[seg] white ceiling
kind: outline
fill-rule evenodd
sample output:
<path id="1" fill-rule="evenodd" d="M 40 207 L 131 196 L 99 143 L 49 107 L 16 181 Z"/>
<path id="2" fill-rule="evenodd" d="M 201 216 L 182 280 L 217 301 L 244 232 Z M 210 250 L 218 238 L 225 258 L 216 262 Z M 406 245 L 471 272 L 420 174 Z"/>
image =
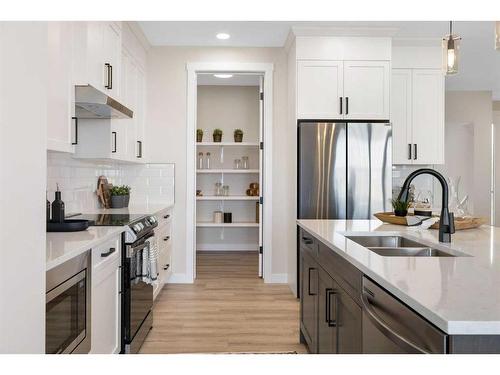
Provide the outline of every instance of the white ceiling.
<path id="1" fill-rule="evenodd" d="M 195 21 L 142 21 L 138 23 L 152 46 L 216 46 L 239 47 L 282 47 L 292 27 L 299 28 L 326 28 L 324 29 L 356 28 L 362 33 L 364 29 L 371 33 L 377 28 L 385 35 L 391 35 L 396 38 L 440 38 L 448 32 L 448 22 L 426 21 L 394 21 L 372 22 L 365 21 L 305 22 L 257 22 Z M 500 100 L 500 51 L 494 50 L 494 22 L 476 21 L 463 21 L 454 23 L 454 32 L 462 36 L 461 59 L 459 74 L 446 79 L 446 86 L 448 90 L 484 90 L 493 91 L 495 100 Z M 219 40 L 214 37 L 219 32 L 225 32 L 230 34 L 231 38 L 227 40 Z"/>

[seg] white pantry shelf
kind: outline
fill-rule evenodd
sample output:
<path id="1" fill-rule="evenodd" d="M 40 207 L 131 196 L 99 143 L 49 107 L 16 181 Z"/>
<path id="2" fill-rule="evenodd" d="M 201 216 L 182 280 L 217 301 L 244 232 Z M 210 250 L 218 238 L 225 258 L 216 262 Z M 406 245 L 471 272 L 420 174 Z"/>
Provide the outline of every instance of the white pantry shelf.
<path id="1" fill-rule="evenodd" d="M 251 222 L 242 222 L 224 223 L 204 222 L 197 222 L 196 226 L 199 227 L 230 227 L 234 228 L 247 227 L 259 227 L 259 223 Z"/>
<path id="2" fill-rule="evenodd" d="M 199 146 L 236 146 L 253 147 L 257 147 L 259 146 L 259 142 L 197 142 L 196 145 Z"/>
<path id="3" fill-rule="evenodd" d="M 231 196 L 197 196 L 196 199 L 200 201 L 252 201 L 259 201 L 259 196 L 234 195 Z"/>
<path id="4" fill-rule="evenodd" d="M 197 173 L 200 174 L 216 174 L 220 173 L 233 174 L 258 174 L 260 170 L 256 169 L 197 169 Z"/>

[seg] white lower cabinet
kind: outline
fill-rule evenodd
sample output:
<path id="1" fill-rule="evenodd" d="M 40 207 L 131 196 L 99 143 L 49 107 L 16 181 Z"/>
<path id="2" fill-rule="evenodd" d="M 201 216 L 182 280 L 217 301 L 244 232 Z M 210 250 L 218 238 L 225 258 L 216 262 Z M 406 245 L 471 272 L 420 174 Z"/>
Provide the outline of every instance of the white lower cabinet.
<path id="1" fill-rule="evenodd" d="M 121 244 L 120 237 L 118 236 L 92 249 L 92 269 L 91 278 L 92 282 L 91 301 L 91 354 L 111 354 L 120 352 L 121 334 L 121 299 L 120 295 L 121 277 L 120 267 L 121 259 Z"/>
<path id="2" fill-rule="evenodd" d="M 393 69 L 391 93 L 391 118 L 393 133 L 393 164 L 444 164 L 444 77 L 440 69 Z"/>

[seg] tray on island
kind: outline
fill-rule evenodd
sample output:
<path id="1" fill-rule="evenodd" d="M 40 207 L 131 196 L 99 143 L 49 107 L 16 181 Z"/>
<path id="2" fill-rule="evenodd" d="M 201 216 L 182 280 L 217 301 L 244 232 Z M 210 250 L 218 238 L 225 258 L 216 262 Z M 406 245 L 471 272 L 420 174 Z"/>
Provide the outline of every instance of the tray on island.
<path id="1" fill-rule="evenodd" d="M 476 228 L 486 223 L 488 221 L 484 218 L 476 217 L 455 217 L 454 221 L 455 225 L 455 230 L 462 230 Z M 391 224 L 409 226 L 405 217 L 395 216 L 394 212 L 382 212 L 374 214 L 375 217 L 384 222 Z M 439 222 L 436 222 L 429 228 L 434 229 L 439 229 Z M 411 213 L 408 213 L 408 216 L 415 216 Z M 439 215 L 433 215 L 435 217 Z"/>
<path id="2" fill-rule="evenodd" d="M 55 222 L 50 221 L 46 223 L 47 227 L 46 232 L 73 232 L 86 230 L 89 226 L 89 220 L 73 219 L 66 219 L 63 223 Z"/>

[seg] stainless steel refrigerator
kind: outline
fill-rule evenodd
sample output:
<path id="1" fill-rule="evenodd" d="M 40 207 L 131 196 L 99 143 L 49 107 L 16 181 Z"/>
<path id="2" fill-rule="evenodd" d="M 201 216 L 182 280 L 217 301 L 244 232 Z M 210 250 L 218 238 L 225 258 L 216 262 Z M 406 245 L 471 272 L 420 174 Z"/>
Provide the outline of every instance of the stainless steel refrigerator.
<path id="1" fill-rule="evenodd" d="M 372 219 L 375 212 L 390 211 L 392 192 L 392 130 L 389 122 L 321 122 L 301 121 L 298 126 L 298 219 Z"/>

